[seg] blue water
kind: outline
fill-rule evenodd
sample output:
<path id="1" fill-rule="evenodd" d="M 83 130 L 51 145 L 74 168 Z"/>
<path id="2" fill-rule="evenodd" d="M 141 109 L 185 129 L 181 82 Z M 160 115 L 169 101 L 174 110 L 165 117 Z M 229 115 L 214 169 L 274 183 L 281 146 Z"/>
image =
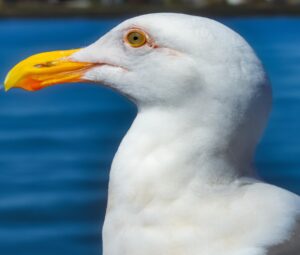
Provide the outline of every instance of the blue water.
<path id="1" fill-rule="evenodd" d="M 56 86 L 34 93 L 14 89 L 8 93 L 0 93 L 0 255 L 99 255 L 101 250 L 101 229 L 106 203 L 108 175 L 111 161 L 121 139 L 135 116 L 135 108 L 124 98 L 106 89 L 96 85 L 77 84 L 73 85 Z M 256 159 L 260 175 L 266 180 L 300 194 L 300 22 L 300 18 L 276 17 L 278 18 L 228 18 L 220 20 L 242 34 L 255 49 L 263 61 L 272 81 L 274 94 L 274 105 L 270 123 L 258 150 Z M 8 19 L 0 21 L 0 77 L 4 77 L 6 73 L 15 63 L 33 53 L 58 49 L 78 48 L 89 44 L 121 21 L 120 20 L 56 19 L 31 20 Z"/>

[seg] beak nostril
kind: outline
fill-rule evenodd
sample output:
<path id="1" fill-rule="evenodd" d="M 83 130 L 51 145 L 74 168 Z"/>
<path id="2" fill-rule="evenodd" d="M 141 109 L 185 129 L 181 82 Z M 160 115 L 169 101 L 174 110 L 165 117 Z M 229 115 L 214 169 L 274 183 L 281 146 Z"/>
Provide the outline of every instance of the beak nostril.
<path id="1" fill-rule="evenodd" d="M 44 68 L 51 67 L 55 65 L 55 63 L 51 61 L 47 62 L 39 64 L 34 65 L 35 68 Z"/>

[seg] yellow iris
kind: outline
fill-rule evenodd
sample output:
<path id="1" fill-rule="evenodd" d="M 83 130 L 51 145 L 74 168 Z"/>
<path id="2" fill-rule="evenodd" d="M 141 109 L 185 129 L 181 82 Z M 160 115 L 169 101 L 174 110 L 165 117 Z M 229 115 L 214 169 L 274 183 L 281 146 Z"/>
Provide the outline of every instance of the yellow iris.
<path id="1" fill-rule="evenodd" d="M 147 40 L 146 35 L 139 31 L 132 31 L 128 33 L 126 37 L 126 41 L 131 45 L 129 46 L 135 47 L 139 47 L 143 46 L 146 42 Z"/>

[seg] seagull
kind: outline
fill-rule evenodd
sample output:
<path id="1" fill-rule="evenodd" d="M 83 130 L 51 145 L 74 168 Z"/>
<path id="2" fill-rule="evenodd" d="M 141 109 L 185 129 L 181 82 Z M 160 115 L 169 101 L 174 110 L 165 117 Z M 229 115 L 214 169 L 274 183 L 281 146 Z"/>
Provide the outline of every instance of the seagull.
<path id="1" fill-rule="evenodd" d="M 114 28 L 94 43 L 84 48 L 64 51 L 47 52 L 32 56 L 20 62 L 8 74 L 5 81 L 5 90 L 16 87 L 34 91 L 56 84 L 76 82 L 90 82 L 103 84 L 127 97 L 136 104 L 138 111 L 136 118 L 120 145 L 112 163 L 110 174 L 107 210 L 103 230 L 103 255 L 300 255 L 300 201 L 299 196 L 281 188 L 265 183 L 257 177 L 253 160 L 255 149 L 266 124 L 271 107 L 271 91 L 268 79 L 261 62 L 246 41 L 234 31 L 216 21 L 206 18 L 174 13 L 154 13 L 129 19 Z"/>

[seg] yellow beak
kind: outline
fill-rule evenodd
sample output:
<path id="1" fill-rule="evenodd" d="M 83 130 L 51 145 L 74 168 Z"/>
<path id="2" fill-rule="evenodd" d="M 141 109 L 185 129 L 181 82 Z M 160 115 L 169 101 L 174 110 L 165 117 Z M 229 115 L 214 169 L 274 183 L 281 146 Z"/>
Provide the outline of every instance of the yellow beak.
<path id="1" fill-rule="evenodd" d="M 83 81 L 83 76 L 86 71 L 97 64 L 91 63 L 76 62 L 71 60 L 69 57 L 80 49 L 76 49 L 74 50 L 60 51 L 56 51 L 37 54 L 30 57 L 22 61 L 15 66 L 11 70 L 8 74 L 5 80 L 4 85 L 6 91 L 14 87 L 20 88 L 31 91 L 35 91 L 48 86 L 56 84 L 76 82 Z"/>

